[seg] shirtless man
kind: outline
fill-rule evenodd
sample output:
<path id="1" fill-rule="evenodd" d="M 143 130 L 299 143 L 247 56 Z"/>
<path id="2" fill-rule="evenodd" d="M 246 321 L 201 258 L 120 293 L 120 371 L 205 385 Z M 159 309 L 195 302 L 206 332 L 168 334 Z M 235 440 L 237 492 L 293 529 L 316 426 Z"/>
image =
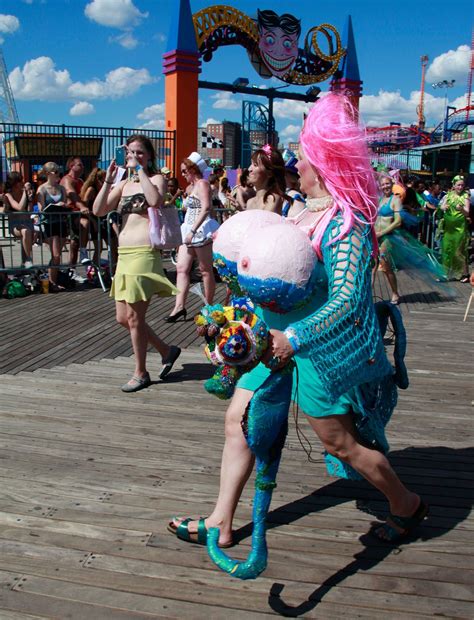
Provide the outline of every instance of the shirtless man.
<path id="1" fill-rule="evenodd" d="M 60 184 L 65 187 L 67 196 L 67 207 L 71 209 L 75 213 L 79 212 L 85 217 L 74 215 L 71 219 L 70 265 L 73 269 L 77 263 L 79 250 L 80 248 L 80 259 L 88 258 L 87 249 L 89 230 L 89 210 L 80 197 L 83 181 L 81 178 L 84 168 L 82 161 L 79 157 L 70 157 L 66 164 L 67 172 L 60 181 Z"/>

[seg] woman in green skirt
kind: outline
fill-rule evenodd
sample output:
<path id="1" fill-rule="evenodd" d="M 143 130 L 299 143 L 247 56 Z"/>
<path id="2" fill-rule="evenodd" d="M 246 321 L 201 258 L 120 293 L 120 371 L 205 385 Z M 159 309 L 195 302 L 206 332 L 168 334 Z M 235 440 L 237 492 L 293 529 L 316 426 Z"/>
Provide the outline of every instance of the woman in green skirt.
<path id="1" fill-rule="evenodd" d="M 153 345 L 161 355 L 163 364 L 159 377 L 164 379 L 181 353 L 180 348 L 166 343 L 158 337 L 146 322 L 146 313 L 151 299 L 154 294 L 164 297 L 175 295 L 178 291 L 166 277 L 163 270 L 160 251 L 153 248 L 150 239 L 150 210 L 161 206 L 166 190 L 166 181 L 157 169 L 154 147 L 146 136 L 136 134 L 129 137 L 126 144 L 126 167 L 129 173 L 125 180 L 116 183 L 118 167 L 114 159 L 109 166 L 104 183 L 93 205 L 95 216 L 102 216 L 115 209 L 122 215 L 122 225 L 119 237 L 119 257 L 110 295 L 116 300 L 116 321 L 129 330 L 135 357 L 135 370 L 133 376 L 121 389 L 125 392 L 135 392 L 147 387 L 152 383 L 146 367 L 146 356 L 148 345 Z"/>
<path id="2" fill-rule="evenodd" d="M 442 219 L 442 229 L 443 233 L 441 245 L 441 255 L 442 263 L 451 279 L 456 279 L 466 283 L 469 282 L 468 253 L 470 236 L 469 231 L 469 210 L 470 204 L 469 193 L 466 189 L 464 178 L 458 175 L 453 178 L 452 188 L 442 200 L 439 209 L 439 214 Z"/>

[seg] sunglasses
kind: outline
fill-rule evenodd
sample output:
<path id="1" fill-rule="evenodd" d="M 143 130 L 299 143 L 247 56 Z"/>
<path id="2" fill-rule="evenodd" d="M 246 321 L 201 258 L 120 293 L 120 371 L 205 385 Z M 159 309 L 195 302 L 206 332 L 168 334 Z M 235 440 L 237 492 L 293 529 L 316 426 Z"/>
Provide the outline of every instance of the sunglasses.
<path id="1" fill-rule="evenodd" d="M 188 171 L 188 169 L 187 168 L 183 168 L 180 170 L 182 174 L 186 174 Z"/>

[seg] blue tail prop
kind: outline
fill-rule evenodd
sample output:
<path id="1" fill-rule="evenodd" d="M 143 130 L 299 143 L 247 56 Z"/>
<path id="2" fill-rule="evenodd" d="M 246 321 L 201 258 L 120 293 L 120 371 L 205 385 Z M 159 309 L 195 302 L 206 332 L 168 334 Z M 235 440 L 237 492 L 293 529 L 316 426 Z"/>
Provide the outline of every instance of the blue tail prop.
<path id="1" fill-rule="evenodd" d="M 291 398 L 294 362 L 292 362 L 280 371 L 271 374 L 256 392 L 248 406 L 242 425 L 249 447 L 256 457 L 256 475 L 253 511 L 253 528 L 251 550 L 246 560 L 241 562 L 230 557 L 218 546 L 219 528 L 209 528 L 207 546 L 209 556 L 220 569 L 240 579 L 254 579 L 264 571 L 267 565 L 268 552 L 266 541 L 266 518 L 268 513 L 283 448 L 288 429 L 288 414 Z"/>

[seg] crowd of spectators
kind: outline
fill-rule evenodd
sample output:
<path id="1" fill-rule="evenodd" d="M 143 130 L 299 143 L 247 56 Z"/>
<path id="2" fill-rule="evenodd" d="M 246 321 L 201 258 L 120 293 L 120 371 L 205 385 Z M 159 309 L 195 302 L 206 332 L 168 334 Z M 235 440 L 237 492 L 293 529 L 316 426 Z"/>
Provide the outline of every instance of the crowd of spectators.
<path id="1" fill-rule="evenodd" d="M 34 246 L 48 245 L 51 255 L 48 272 L 50 290 L 57 291 L 63 288 L 58 282 L 58 268 L 63 262 L 61 257 L 69 244 L 69 254 L 67 262 L 70 278 L 81 283 L 86 279 L 77 273 L 77 266 L 82 262 L 87 263 L 90 259 L 94 265 L 99 265 L 104 244 L 110 244 L 112 257 L 116 257 L 117 249 L 118 221 L 113 219 L 108 225 L 107 218 L 96 218 L 92 213 L 92 205 L 104 181 L 105 171 L 95 167 L 83 181 L 84 166 L 80 157 L 70 157 L 66 163 L 66 173 L 62 175 L 59 165 L 54 162 L 46 162 L 37 173 L 35 182 L 25 181 L 21 173 L 17 171 L 9 172 L 0 187 L 0 214 L 3 214 L 3 237 L 10 235 L 21 242 L 21 269 L 30 270 L 39 264 L 33 257 Z M 91 258 L 88 249 L 91 243 L 93 248 Z M 2 267 L 4 263 L 2 255 Z"/>
<path id="2" fill-rule="evenodd" d="M 117 261 L 119 219 L 113 215 L 99 219 L 92 214 L 92 206 L 104 182 L 105 171 L 95 167 L 83 181 L 84 165 L 80 157 L 70 157 L 66 163 L 66 172 L 61 176 L 59 166 L 48 161 L 37 175 L 35 183 L 25 182 L 19 172 L 9 172 L 0 189 L 0 213 L 5 213 L 3 232 L 17 239 L 21 246 L 21 266 L 27 270 L 33 267 L 33 246 L 44 242 L 49 246 L 51 254 L 49 276 L 53 291 L 57 286 L 57 269 L 64 251 L 69 244 L 68 264 L 73 278 L 81 282 L 85 279 L 77 274 L 76 265 L 90 258 L 94 264 L 99 265 L 103 248 L 109 245 L 113 265 Z M 400 207 L 395 218 L 397 224 L 415 238 L 437 252 L 450 278 L 467 281 L 472 249 L 471 240 L 474 220 L 472 195 L 462 177 L 458 179 L 456 191 L 449 180 L 430 179 L 426 180 L 413 175 L 398 176 L 392 172 L 376 171 L 383 198 L 383 177 L 392 177 L 392 194 Z M 252 206 L 256 196 L 255 184 L 249 178 L 249 169 L 240 170 L 235 186 L 231 186 L 224 167 L 218 166 L 207 176 L 210 188 L 212 215 L 221 222 L 237 212 Z M 279 189 L 282 215 L 292 218 L 305 209 L 305 197 L 300 188 L 295 156 L 291 152 L 288 158 L 284 152 L 286 190 Z M 160 170 L 167 184 L 167 192 L 163 204 L 177 208 L 181 223 L 185 220 L 186 192 L 168 167 L 164 167 Z M 454 192 L 461 197 L 462 208 L 453 215 L 457 223 L 456 234 L 450 234 L 450 215 L 456 207 L 448 208 L 447 203 Z M 395 273 L 397 267 L 386 261 L 382 251 L 382 264 L 391 284 L 394 302 L 398 297 Z M 62 214 L 48 215 L 53 210 Z"/>

